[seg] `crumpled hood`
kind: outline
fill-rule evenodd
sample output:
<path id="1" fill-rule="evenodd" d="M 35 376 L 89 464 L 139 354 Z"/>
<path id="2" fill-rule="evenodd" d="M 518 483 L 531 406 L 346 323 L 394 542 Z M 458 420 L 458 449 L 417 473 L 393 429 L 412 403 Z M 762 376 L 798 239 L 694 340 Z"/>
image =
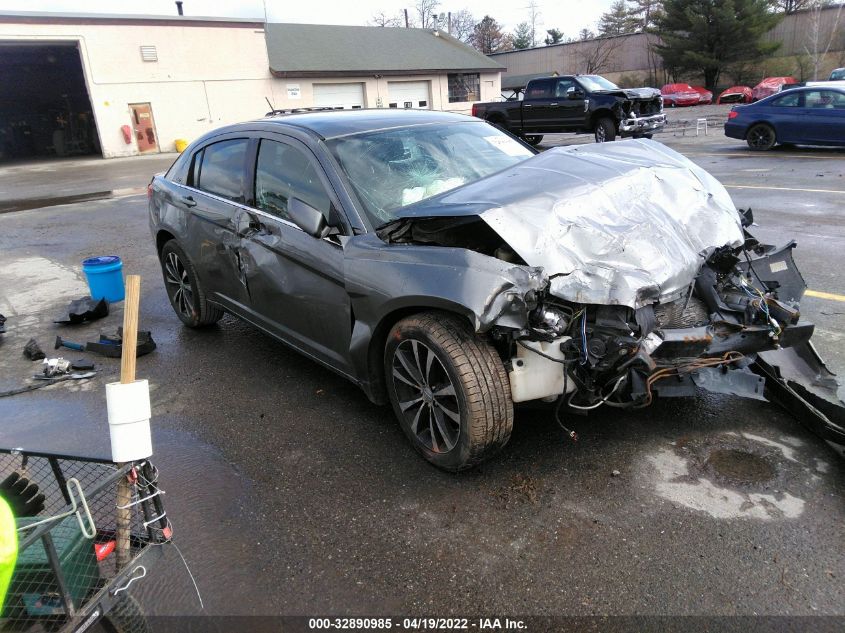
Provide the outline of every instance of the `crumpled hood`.
<path id="1" fill-rule="evenodd" d="M 618 96 L 627 98 L 631 100 L 650 100 L 662 95 L 659 89 L 644 87 L 645 88 L 625 89 L 598 91 L 593 91 L 601 94 L 605 94 Z"/>
<path id="2" fill-rule="evenodd" d="M 742 245 L 743 237 L 739 216 L 725 188 L 702 168 L 660 143 L 645 138 L 607 143 L 555 148 L 528 159 L 504 171 L 405 208 L 396 215 L 404 218 L 446 216 L 478 215 L 508 243 L 528 265 L 542 267 L 551 280 L 551 294 L 573 302 L 596 304 L 621 304 L 636 308 L 659 300 L 664 302 L 679 297 L 688 289 L 703 263 L 717 247 Z"/>
<path id="3" fill-rule="evenodd" d="M 644 100 L 650 100 L 661 95 L 660 89 L 645 87 L 644 88 L 628 89 L 623 89 L 623 91 L 629 99 Z"/>

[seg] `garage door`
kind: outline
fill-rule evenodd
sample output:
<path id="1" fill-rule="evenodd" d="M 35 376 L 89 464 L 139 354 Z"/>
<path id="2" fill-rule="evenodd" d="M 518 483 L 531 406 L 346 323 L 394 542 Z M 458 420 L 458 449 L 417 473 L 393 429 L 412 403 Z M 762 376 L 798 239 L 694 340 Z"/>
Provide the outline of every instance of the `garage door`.
<path id="1" fill-rule="evenodd" d="M 362 83 L 341 83 L 337 84 L 313 84 L 314 106 L 319 107 L 342 107 L 346 109 L 359 108 L 364 108 L 364 92 Z"/>
<path id="2" fill-rule="evenodd" d="M 429 81 L 395 81 L 388 83 L 389 108 L 405 108 L 430 109 L 430 96 Z"/>

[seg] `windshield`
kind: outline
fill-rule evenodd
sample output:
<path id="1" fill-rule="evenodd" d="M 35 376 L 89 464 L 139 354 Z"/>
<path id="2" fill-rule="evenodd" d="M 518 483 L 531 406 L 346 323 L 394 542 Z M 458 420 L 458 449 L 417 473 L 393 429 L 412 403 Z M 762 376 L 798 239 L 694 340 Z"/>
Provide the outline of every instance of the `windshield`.
<path id="1" fill-rule="evenodd" d="M 829 79 L 832 81 L 837 80 L 845 80 L 845 68 L 841 69 L 837 69 L 832 72 Z"/>
<path id="2" fill-rule="evenodd" d="M 385 130 L 330 139 L 327 144 L 343 170 L 374 226 L 378 227 L 397 218 L 395 212 L 399 209 L 499 171 L 532 156 L 533 152 L 509 136 L 486 123 L 469 121 L 465 123 L 426 125 Z"/>
<path id="3" fill-rule="evenodd" d="M 586 89 L 592 92 L 594 91 L 609 90 L 619 90 L 618 86 L 603 77 L 596 75 L 581 75 L 576 78 Z"/>

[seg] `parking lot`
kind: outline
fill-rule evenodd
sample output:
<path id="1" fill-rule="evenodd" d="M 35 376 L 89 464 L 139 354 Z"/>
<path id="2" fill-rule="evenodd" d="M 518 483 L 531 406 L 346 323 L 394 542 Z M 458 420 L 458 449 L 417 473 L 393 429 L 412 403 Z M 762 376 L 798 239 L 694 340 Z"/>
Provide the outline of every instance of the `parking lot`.
<path id="1" fill-rule="evenodd" d="M 419 459 L 401 433 L 389 408 L 372 405 L 356 387 L 228 315 L 218 326 L 202 332 L 183 329 L 168 303 L 148 226 L 144 185 L 175 156 L 105 161 L 90 159 L 0 167 L 0 205 L 25 209 L 0 213 L 0 312 L 7 316 L 7 334 L 0 338 L 0 392 L 20 385 L 34 370 L 20 353 L 30 336 L 50 350 L 58 329 L 52 322 L 69 300 L 87 293 L 79 262 L 88 255 L 119 254 L 126 272 L 142 275 L 141 328 L 151 330 L 159 348 L 138 361 L 138 375 L 151 381 L 154 447 L 176 539 L 195 576 L 206 608 L 201 612 L 188 575 L 175 555 L 138 587 L 138 596 L 148 612 L 160 615 L 188 614 L 641 615 L 845 615 L 845 464 L 839 454 L 774 405 L 725 396 L 701 395 L 691 400 L 666 400 L 640 412 L 602 408 L 566 422 L 579 433 L 577 444 L 567 439 L 546 409 L 519 408 L 511 442 L 497 458 L 464 474 L 446 475 Z M 816 323 L 815 345 L 834 371 L 845 372 L 845 206 L 845 150 L 791 147 L 758 154 L 721 134 L 726 105 L 670 111 L 671 126 L 654 138 L 685 154 L 724 183 L 738 207 L 754 209 L 755 235 L 774 244 L 797 239 L 796 258 L 811 291 L 802 303 L 803 315 Z M 0 399 L 0 444 L 108 455 L 104 384 L 118 378 L 119 360 L 101 360 L 96 379 Z M 66 333 L 75 340 L 88 340 L 121 324 L 120 304 L 108 318 Z M 589 137 L 553 135 L 540 148 L 591 141 Z M 706 135 L 694 127 L 699 116 L 713 121 Z"/>

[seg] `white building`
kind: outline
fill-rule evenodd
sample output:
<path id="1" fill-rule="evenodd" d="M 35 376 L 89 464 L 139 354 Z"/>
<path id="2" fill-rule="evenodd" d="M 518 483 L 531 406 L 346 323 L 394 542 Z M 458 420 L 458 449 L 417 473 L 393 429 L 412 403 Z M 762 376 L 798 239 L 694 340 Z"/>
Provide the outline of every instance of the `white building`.
<path id="1" fill-rule="evenodd" d="M 408 107 L 470 112 L 472 101 L 498 98 L 502 66 L 443 32 L 419 29 L 280 24 L 265 25 L 263 21 L 179 16 L 133 16 L 0 12 L 0 158 L 91 153 L 112 157 L 174 150 L 176 139 L 189 140 L 219 125 L 262 117 L 268 110 L 326 106 L 347 108 Z"/>

